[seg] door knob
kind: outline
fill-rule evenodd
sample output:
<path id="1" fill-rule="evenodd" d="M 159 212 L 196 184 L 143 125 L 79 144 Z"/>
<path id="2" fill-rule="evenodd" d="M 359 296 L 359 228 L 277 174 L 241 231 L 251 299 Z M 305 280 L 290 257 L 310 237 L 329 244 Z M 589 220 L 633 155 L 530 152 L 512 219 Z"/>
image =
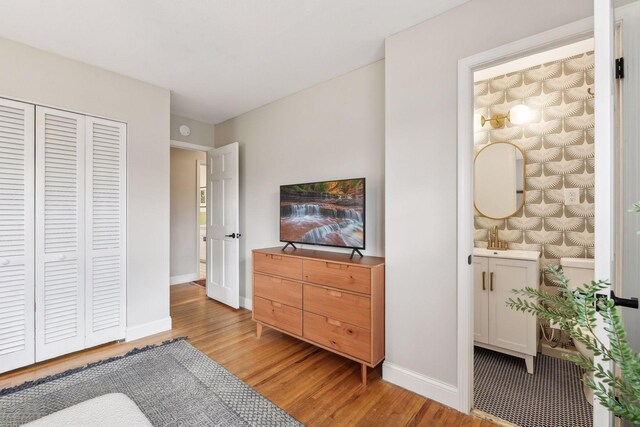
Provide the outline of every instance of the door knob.
<path id="1" fill-rule="evenodd" d="M 611 291 L 611 295 L 610 296 L 613 301 L 615 306 L 619 306 L 637 309 L 639 308 L 639 302 L 638 298 L 622 298 L 615 295 L 614 291 Z"/>

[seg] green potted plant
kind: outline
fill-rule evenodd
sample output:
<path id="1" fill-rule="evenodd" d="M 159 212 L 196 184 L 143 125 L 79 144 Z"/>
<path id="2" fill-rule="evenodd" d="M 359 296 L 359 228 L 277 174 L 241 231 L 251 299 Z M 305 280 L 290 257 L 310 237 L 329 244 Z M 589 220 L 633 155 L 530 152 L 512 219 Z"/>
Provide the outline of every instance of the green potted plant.
<path id="1" fill-rule="evenodd" d="M 616 416 L 633 424 L 640 424 L 640 354 L 634 352 L 629 345 L 623 323 L 613 301 L 607 298 L 599 298 L 597 294 L 610 286 L 610 282 L 601 280 L 585 284 L 576 291 L 572 291 L 564 274 L 556 267 L 550 267 L 546 270 L 557 278 L 559 285 L 559 294 L 555 295 L 530 288 L 512 291 L 519 297 L 508 299 L 507 304 L 510 308 L 529 313 L 538 317 L 555 323 L 574 340 L 582 343 L 605 362 L 613 361 L 618 371 L 613 371 L 578 354 L 566 357 L 588 372 L 592 372 L 593 376 L 585 376 L 585 384 L 594 391 L 594 399 L 607 408 Z M 610 346 L 604 345 L 596 336 L 594 332 L 597 312 L 601 315 L 610 341 Z M 633 205 L 633 210 L 640 213 L 640 202 Z"/>

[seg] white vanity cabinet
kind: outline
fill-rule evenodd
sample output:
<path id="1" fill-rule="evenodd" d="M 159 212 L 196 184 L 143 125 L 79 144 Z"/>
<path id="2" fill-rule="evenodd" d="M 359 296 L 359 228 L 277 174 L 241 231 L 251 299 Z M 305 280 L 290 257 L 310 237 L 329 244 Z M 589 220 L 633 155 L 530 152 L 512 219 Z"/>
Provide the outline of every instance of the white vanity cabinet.
<path id="1" fill-rule="evenodd" d="M 474 252 L 474 345 L 526 359 L 527 372 L 533 373 L 539 337 L 536 317 L 510 308 L 506 304 L 507 299 L 515 297 L 512 289 L 522 289 L 526 287 L 539 288 L 540 280 L 540 253 L 533 251 L 498 251 L 476 248 Z"/>

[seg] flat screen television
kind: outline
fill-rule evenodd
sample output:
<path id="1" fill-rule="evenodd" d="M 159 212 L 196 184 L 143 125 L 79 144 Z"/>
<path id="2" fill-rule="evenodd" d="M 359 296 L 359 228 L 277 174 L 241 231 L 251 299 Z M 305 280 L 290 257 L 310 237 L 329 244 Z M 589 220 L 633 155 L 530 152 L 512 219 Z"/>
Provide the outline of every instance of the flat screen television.
<path id="1" fill-rule="evenodd" d="M 354 249 L 365 249 L 365 178 L 338 180 L 280 186 L 280 242 L 296 243 L 338 247 Z"/>

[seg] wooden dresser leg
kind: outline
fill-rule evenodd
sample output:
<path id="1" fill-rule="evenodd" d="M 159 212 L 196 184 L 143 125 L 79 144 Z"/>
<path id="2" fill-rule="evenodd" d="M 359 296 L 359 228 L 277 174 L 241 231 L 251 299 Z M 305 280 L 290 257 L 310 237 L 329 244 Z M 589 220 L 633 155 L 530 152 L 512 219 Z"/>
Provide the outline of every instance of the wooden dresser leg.
<path id="1" fill-rule="evenodd" d="M 256 335 L 258 339 L 260 339 L 262 334 L 263 326 L 262 324 L 258 323 L 256 323 Z"/>
<path id="2" fill-rule="evenodd" d="M 363 385 L 366 386 L 367 386 L 367 365 L 363 364 L 361 364 L 361 380 Z"/>

